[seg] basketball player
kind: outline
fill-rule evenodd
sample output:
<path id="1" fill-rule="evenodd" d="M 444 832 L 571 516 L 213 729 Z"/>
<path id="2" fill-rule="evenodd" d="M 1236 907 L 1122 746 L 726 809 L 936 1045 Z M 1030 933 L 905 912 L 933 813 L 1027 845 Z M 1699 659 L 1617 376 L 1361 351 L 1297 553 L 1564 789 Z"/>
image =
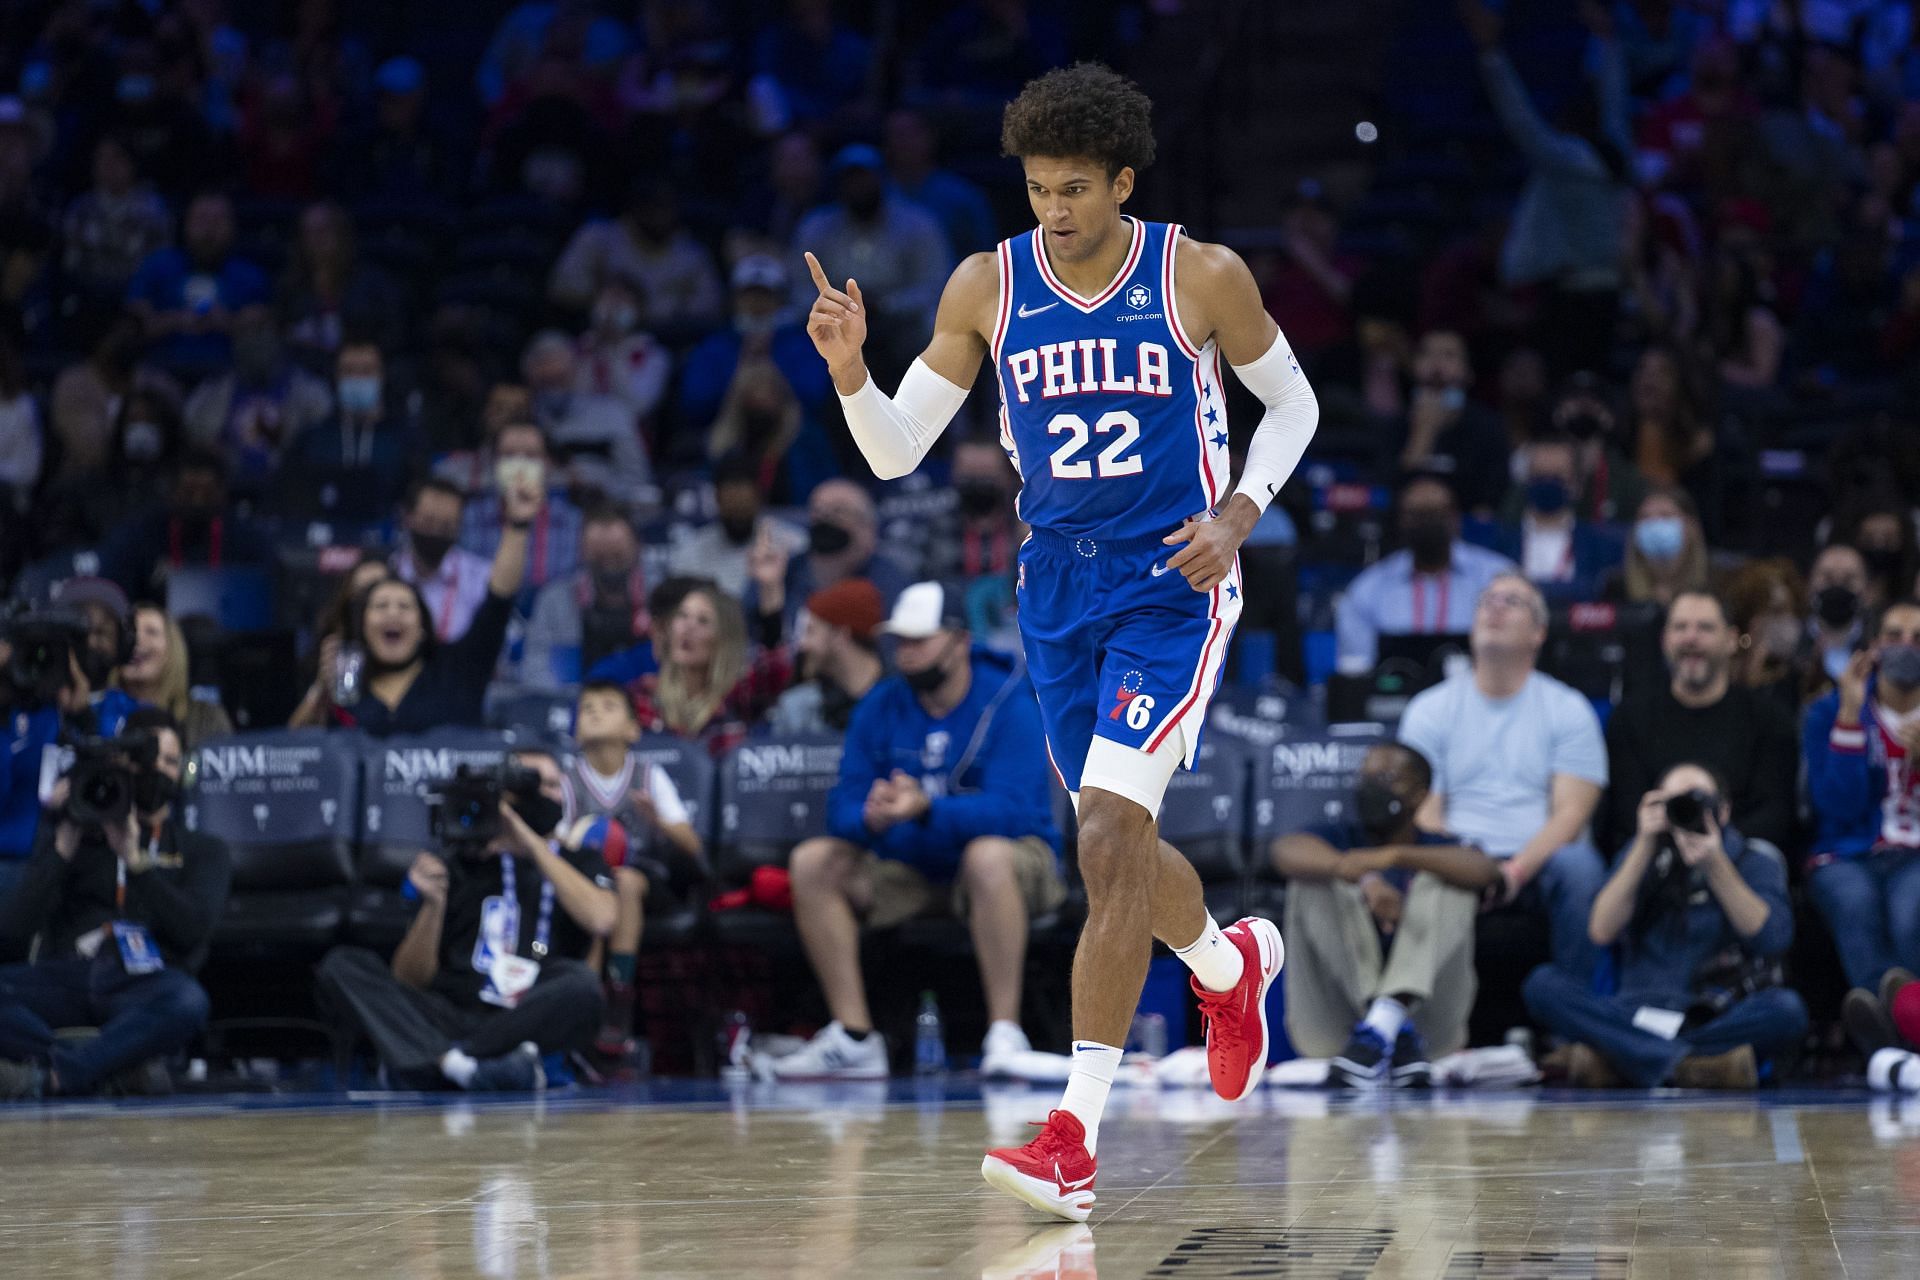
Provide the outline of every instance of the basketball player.
<path id="1" fill-rule="evenodd" d="M 1018 511 L 1034 531 L 1019 553 L 1018 616 L 1054 767 L 1075 804 L 1089 912 L 1072 971 L 1074 1051 L 1065 1098 L 1027 1147 L 988 1152 L 982 1171 L 989 1183 L 1057 1217 L 1083 1222 L 1092 1208 L 1099 1122 L 1157 936 L 1189 965 L 1206 1024 L 1210 1074 L 1217 1093 L 1238 1100 L 1258 1085 L 1268 1051 L 1264 996 L 1283 961 L 1280 935 L 1269 921 L 1248 917 L 1223 931 L 1207 912 L 1195 870 L 1158 836 L 1156 817 L 1174 768 L 1191 763 L 1241 603 L 1237 549 L 1305 452 L 1319 407 L 1243 262 L 1227 248 L 1193 242 L 1175 225 L 1145 223 L 1121 213 L 1154 149 L 1148 99 L 1130 82 L 1097 64 L 1080 64 L 1031 81 L 1003 115 L 1003 151 L 1021 160 L 1038 228 L 963 261 L 944 289 L 931 342 L 890 398 L 873 383 L 861 358 L 869 315 L 855 280 L 836 290 L 811 254 L 806 257 L 818 291 L 808 328 L 836 383 L 851 433 L 881 479 L 912 472 L 961 405 L 984 357 L 999 383 L 1001 440 L 1024 480 Z M 1231 494 L 1221 355 L 1266 406 Z"/>

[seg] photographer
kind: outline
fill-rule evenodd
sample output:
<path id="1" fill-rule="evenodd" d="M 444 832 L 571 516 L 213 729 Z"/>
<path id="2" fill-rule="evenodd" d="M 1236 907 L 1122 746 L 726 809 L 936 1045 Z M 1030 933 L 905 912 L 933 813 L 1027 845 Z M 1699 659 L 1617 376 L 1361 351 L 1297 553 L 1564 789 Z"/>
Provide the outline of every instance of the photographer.
<path id="1" fill-rule="evenodd" d="M 224 844 L 176 824 L 172 808 L 182 769 L 182 748 L 176 723 L 163 709 L 143 708 L 130 715 L 120 738 L 81 746 L 74 768 L 56 785 L 31 861 L 12 899 L 0 911 L 0 935 L 40 939 L 35 963 L 0 966 L 0 1098 L 90 1094 L 118 1073 L 186 1046 L 206 1022 L 209 999 L 194 977 L 227 898 L 232 867 Z M 97 1024 L 100 1035 L 81 1044 L 55 1043 L 55 1028 Z"/>
<path id="2" fill-rule="evenodd" d="M 602 1015 L 600 984 L 584 961 L 594 940 L 611 932 L 617 914 L 611 874 L 598 852 L 565 847 L 552 838 L 562 816 L 562 775 L 556 762 L 545 753 L 522 752 L 514 765 L 489 773 L 462 773 L 444 786 L 435 819 L 442 850 L 416 856 L 405 892 L 419 901 L 418 913 L 388 966 L 366 948 L 336 947 L 321 962 L 318 977 L 322 1002 L 369 1039 L 395 1087 L 530 1090 L 545 1086 L 539 1058 L 545 1052 L 583 1050 L 592 1043 Z"/>
<path id="3" fill-rule="evenodd" d="M 53 609 L 21 617 L 8 625 L 0 642 L 0 716 L 6 728 L 6 758 L 0 770 L 0 906 L 4 906 L 35 848 L 40 824 L 43 759 L 48 748 L 56 743 L 67 720 L 87 716 L 93 688 L 80 662 L 88 646 L 88 621 L 77 609 Z"/>
<path id="4" fill-rule="evenodd" d="M 1548 965 L 1535 969 L 1523 986 L 1527 1006 L 1537 1020 L 1570 1043 L 1569 1083 L 1578 1086 L 1752 1088 L 1758 1081 L 1758 1059 L 1796 1044 L 1808 1025 L 1801 997 L 1779 984 L 1778 960 L 1791 942 L 1793 925 L 1784 860 L 1776 849 L 1727 825 L 1730 808 L 1722 782 L 1701 765 L 1681 764 L 1668 771 L 1657 788 L 1643 796 L 1637 813 L 1637 835 L 1616 861 L 1614 873 L 1595 900 L 1589 920 L 1589 937 L 1600 948 L 1619 944 L 1619 995 L 1593 996 L 1586 984 Z"/>

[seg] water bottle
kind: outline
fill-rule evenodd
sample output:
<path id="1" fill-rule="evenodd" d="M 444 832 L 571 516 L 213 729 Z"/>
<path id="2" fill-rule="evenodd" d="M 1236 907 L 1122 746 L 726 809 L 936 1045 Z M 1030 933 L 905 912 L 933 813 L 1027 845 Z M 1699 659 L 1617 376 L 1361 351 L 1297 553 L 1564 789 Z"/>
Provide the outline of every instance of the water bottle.
<path id="1" fill-rule="evenodd" d="M 920 1011 L 916 1019 L 915 1058 L 915 1074 L 930 1075 L 943 1073 L 947 1066 L 947 1059 L 942 1021 L 935 995 L 931 990 L 922 993 Z"/>
<path id="2" fill-rule="evenodd" d="M 337 651 L 330 677 L 330 693 L 333 706 L 348 707 L 359 701 L 362 691 L 362 679 L 366 662 L 366 653 L 359 644 L 343 643 Z"/>

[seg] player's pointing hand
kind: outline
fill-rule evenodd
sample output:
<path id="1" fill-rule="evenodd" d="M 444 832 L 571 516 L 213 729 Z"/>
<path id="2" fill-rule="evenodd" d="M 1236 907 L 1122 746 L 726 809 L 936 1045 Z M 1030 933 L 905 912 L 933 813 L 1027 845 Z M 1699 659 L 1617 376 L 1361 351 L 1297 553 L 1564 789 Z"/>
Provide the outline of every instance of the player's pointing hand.
<path id="1" fill-rule="evenodd" d="M 861 351 L 867 332 L 867 315 L 862 294 L 856 281 L 849 277 L 844 291 L 833 288 L 821 265 L 810 251 L 803 255 L 819 294 L 808 316 L 807 331 L 831 371 L 842 371 L 861 363 Z"/>

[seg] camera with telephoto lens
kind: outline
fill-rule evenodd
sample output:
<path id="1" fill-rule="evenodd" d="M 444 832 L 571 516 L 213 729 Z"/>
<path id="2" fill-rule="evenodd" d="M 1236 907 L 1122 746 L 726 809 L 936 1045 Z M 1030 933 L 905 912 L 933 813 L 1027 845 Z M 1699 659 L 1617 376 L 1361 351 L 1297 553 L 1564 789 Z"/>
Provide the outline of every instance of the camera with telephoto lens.
<path id="1" fill-rule="evenodd" d="M 11 650 L 0 677 L 0 693 L 8 704 L 32 711 L 54 703 L 72 679 L 72 658 L 86 649 L 89 628 L 83 615 L 63 608 L 31 611 L 8 620 L 0 632 Z"/>
<path id="2" fill-rule="evenodd" d="M 1675 829 L 1695 834 L 1706 834 L 1709 830 L 1707 815 L 1717 809 L 1717 798 L 1709 792 L 1697 788 L 1669 797 L 1665 802 L 1665 811 L 1669 825 Z"/>
<path id="3" fill-rule="evenodd" d="M 503 797 L 537 834 L 549 835 L 560 819 L 559 805 L 540 794 L 541 779 L 537 770 L 509 761 L 487 769 L 460 765 L 454 775 L 429 795 L 430 807 L 429 830 L 442 845 L 455 853 L 478 854 L 501 834 L 502 821 L 499 809 Z"/>
<path id="4" fill-rule="evenodd" d="M 84 829 L 99 829 L 124 824 L 142 795 L 141 779 L 155 773 L 160 740 L 150 733 L 137 732 L 110 739 L 91 737 L 79 739 L 71 744 L 74 759 L 65 776 L 70 786 L 65 817 Z"/>

